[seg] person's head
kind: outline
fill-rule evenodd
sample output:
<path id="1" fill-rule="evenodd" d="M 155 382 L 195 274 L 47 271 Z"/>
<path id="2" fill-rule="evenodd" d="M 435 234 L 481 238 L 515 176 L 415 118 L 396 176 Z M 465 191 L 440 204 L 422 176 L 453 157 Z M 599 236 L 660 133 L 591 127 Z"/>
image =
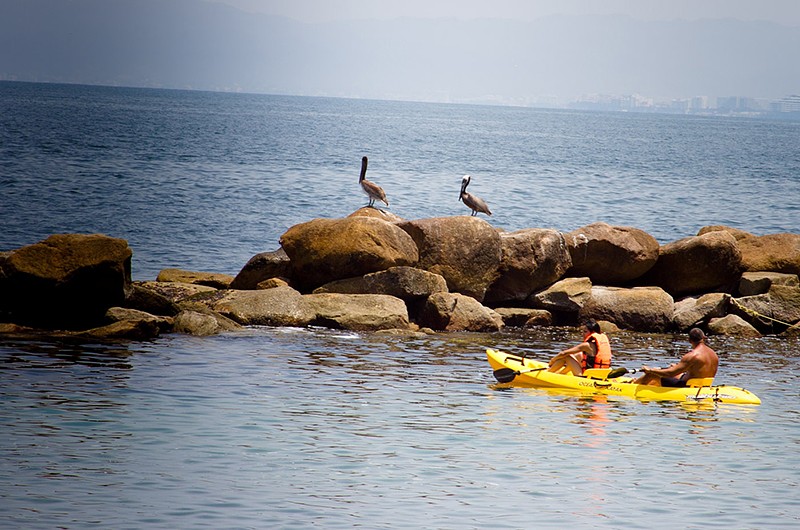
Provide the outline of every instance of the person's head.
<path id="1" fill-rule="evenodd" d="M 701 329 L 697 328 L 692 328 L 689 332 L 689 339 L 692 344 L 695 345 L 705 342 L 706 338 L 705 334 Z"/>
<path id="2" fill-rule="evenodd" d="M 585 326 L 587 330 L 591 333 L 599 333 L 601 332 L 601 328 L 599 324 L 593 319 L 590 319 L 585 322 Z"/>

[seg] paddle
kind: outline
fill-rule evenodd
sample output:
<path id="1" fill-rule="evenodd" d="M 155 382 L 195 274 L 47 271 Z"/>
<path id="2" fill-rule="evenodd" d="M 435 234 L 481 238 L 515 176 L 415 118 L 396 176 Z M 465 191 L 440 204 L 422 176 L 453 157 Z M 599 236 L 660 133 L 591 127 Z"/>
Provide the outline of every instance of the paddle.
<path id="1" fill-rule="evenodd" d="M 498 382 L 503 383 L 508 383 L 514 380 L 516 376 L 521 374 L 526 373 L 544 370 L 548 368 L 547 366 L 537 368 L 519 371 L 508 368 L 501 368 L 494 371 L 493 373 Z"/>

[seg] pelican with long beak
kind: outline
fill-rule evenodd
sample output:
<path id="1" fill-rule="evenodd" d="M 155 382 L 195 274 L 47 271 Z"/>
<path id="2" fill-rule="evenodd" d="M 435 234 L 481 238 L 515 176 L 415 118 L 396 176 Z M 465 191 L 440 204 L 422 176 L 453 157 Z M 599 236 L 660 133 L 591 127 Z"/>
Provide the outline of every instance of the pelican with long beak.
<path id="1" fill-rule="evenodd" d="M 359 179 L 362 189 L 369 199 L 368 207 L 374 207 L 374 201 L 379 200 L 390 206 L 384 191 L 380 186 L 370 181 L 365 178 L 368 164 L 368 160 L 367 156 L 362 156 L 362 165 Z"/>
<path id="2" fill-rule="evenodd" d="M 476 216 L 478 212 L 484 213 L 490 216 L 492 215 L 487 204 L 480 198 L 467 192 L 466 189 L 472 179 L 468 174 L 463 176 L 459 200 L 463 201 L 465 205 L 472 209 L 472 216 Z"/>

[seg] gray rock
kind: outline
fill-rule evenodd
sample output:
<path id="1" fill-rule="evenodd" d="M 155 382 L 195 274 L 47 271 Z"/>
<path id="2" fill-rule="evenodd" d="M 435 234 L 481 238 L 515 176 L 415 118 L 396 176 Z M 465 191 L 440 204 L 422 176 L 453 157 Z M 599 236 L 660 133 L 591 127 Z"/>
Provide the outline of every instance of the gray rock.
<path id="1" fill-rule="evenodd" d="M 389 295 L 373 294 L 355 294 L 323 293 L 307 295 L 303 297 L 310 310 L 315 315 L 310 324 L 332 328 L 362 331 L 372 331 L 390 329 L 409 329 L 409 318 L 405 303 L 400 299 Z"/>
<path id="2" fill-rule="evenodd" d="M 540 309 L 520 308 L 495 308 L 494 311 L 500 315 L 503 320 L 504 325 L 510 327 L 523 327 L 548 326 L 553 324 L 553 316 L 549 311 Z"/>
<path id="3" fill-rule="evenodd" d="M 731 312 L 740 316 L 763 333 L 772 333 L 781 332 L 800 321 L 800 287 L 788 285 L 772 285 L 768 293 L 737 298 L 733 298 Z"/>
<path id="4" fill-rule="evenodd" d="M 686 331 L 701 324 L 708 322 L 712 318 L 718 318 L 723 317 L 727 314 L 731 296 L 723 293 L 710 293 L 697 298 L 687 298 L 675 303 L 674 308 L 673 322 L 676 329 L 682 331 Z"/>
<path id="5" fill-rule="evenodd" d="M 86 337 L 95 340 L 129 340 L 140 341 L 153 339 L 160 335 L 160 328 L 158 323 L 153 320 L 123 320 L 103 326 L 75 333 L 76 336 Z"/>
<path id="6" fill-rule="evenodd" d="M 274 278 L 288 278 L 290 274 L 290 261 L 288 256 L 282 248 L 276 251 L 260 253 L 252 257 L 236 276 L 230 285 L 230 289 L 247 290 L 253 290 L 257 289 L 260 283 Z"/>
<path id="7" fill-rule="evenodd" d="M 718 291 L 723 292 L 732 292 L 742 273 L 742 257 L 735 237 L 725 231 L 717 231 L 678 240 L 661 247 L 659 258 L 654 267 L 637 282 L 643 285 L 658 286 L 674 296 L 679 296 Z"/>
<path id="8" fill-rule="evenodd" d="M 319 286 L 335 280 L 353 277 L 387 269 L 391 267 L 416 264 L 419 254 L 412 238 L 395 224 L 376 218 L 361 216 L 339 219 L 316 219 L 292 227 L 281 236 L 280 243 L 290 260 L 291 280 L 304 290 L 310 291 Z"/>
<path id="9" fill-rule="evenodd" d="M 225 291 L 219 299 L 213 301 L 209 304 L 210 308 L 242 325 L 291 326 L 304 327 L 310 325 L 316 316 L 301 293 L 289 287 L 277 287 L 271 289 L 250 291 L 236 290 Z"/>
<path id="10" fill-rule="evenodd" d="M 767 293 L 773 285 L 800 286 L 800 282 L 797 274 L 788 274 L 772 272 L 759 271 L 759 272 L 744 272 L 739 283 L 738 291 L 740 296 L 750 296 Z"/>
<path id="11" fill-rule="evenodd" d="M 107 322 L 112 323 L 126 321 L 138 321 L 142 320 L 155 323 L 158 327 L 161 333 L 172 331 L 173 321 L 171 317 L 159 316 L 134 309 L 118 307 L 112 307 L 107 310 L 105 317 Z"/>
<path id="12" fill-rule="evenodd" d="M 672 324 L 674 307 L 673 298 L 665 291 L 657 287 L 638 287 L 630 289 L 611 287 L 602 287 L 594 286 L 591 291 L 591 296 L 579 313 L 582 321 L 591 318 L 598 320 L 608 320 L 621 328 L 637 331 L 667 331 Z"/>
<path id="13" fill-rule="evenodd" d="M 133 282 L 127 290 L 124 305 L 126 308 L 135 309 L 155 315 L 166 316 L 175 316 L 179 311 L 177 304 L 163 294 L 147 287 L 140 282 Z"/>
<path id="14" fill-rule="evenodd" d="M 184 283 L 208 286 L 217 289 L 227 289 L 235 278 L 228 275 L 218 273 L 198 272 L 172 268 L 163 270 L 158 274 L 156 282 L 173 282 Z"/>
<path id="15" fill-rule="evenodd" d="M 500 233 L 501 251 L 501 260 L 498 279 L 491 285 L 484 299 L 484 303 L 496 304 L 505 302 L 524 301 L 533 293 L 553 283 L 562 277 L 572 265 L 571 257 L 564 238 L 559 231 L 548 229 L 526 229 L 508 233 Z"/>
<path id="16" fill-rule="evenodd" d="M 370 294 L 384 294 L 396 297 L 408 302 L 412 302 L 426 298 L 436 292 L 447 292 L 447 285 L 445 279 L 441 276 L 418 268 L 403 266 L 401 267 L 393 267 L 386 270 L 368 274 L 360 277 L 344 279 L 326 284 L 316 289 L 314 293 Z"/>
<path id="17" fill-rule="evenodd" d="M 760 337 L 761 333 L 754 327 L 737 315 L 731 314 L 724 317 L 711 319 L 708 325 L 709 334 L 738 336 L 743 337 Z"/>
<path id="18" fill-rule="evenodd" d="M 419 260 L 418 267 L 440 275 L 446 279 L 448 291 L 461 293 L 482 301 L 490 285 L 498 278 L 501 254 L 500 234 L 488 223 L 476 217 L 458 216 L 426 219 L 406 222 L 397 225 L 410 235 L 419 250 Z"/>
<path id="19" fill-rule="evenodd" d="M 592 287 L 592 282 L 588 277 L 582 278 L 566 278 L 557 282 L 545 290 L 535 294 L 529 299 L 529 304 L 536 308 L 547 310 L 553 313 L 577 314 L 591 297 Z"/>
<path id="20" fill-rule="evenodd" d="M 640 277 L 654 266 L 659 256 L 660 247 L 656 239 L 642 230 L 630 227 L 613 226 L 600 222 L 591 224 L 573 231 L 565 235 L 571 258 L 572 266 L 567 275 L 578 277 L 589 277 L 594 284 L 609 285 L 624 285 Z"/>
<path id="21" fill-rule="evenodd" d="M 174 332 L 198 336 L 208 336 L 220 333 L 220 326 L 217 319 L 210 315 L 194 311 L 182 311 L 174 318 Z"/>
<path id="22" fill-rule="evenodd" d="M 503 328 L 503 319 L 498 313 L 484 306 L 472 297 L 458 293 L 435 293 L 429 297 L 420 317 L 421 325 L 442 331 L 479 331 L 483 332 L 498 331 Z"/>
<path id="23" fill-rule="evenodd" d="M 136 283 L 139 287 L 156 293 L 171 302 L 176 304 L 194 297 L 199 294 L 217 293 L 218 289 L 204 285 L 176 282 L 169 282 L 148 281 Z"/>

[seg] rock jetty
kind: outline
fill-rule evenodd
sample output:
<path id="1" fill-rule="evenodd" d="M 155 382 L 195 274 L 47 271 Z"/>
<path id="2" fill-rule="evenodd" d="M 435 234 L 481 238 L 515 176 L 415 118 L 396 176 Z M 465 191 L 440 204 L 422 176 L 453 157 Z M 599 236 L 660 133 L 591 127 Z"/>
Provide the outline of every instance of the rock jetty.
<path id="1" fill-rule="evenodd" d="M 315 219 L 290 227 L 280 239 L 280 249 L 254 255 L 235 276 L 165 268 L 154 281 L 131 282 L 132 251 L 124 240 L 102 235 L 58 234 L 32 245 L 0 253 L 0 333 L 24 335 L 42 333 L 84 336 L 104 340 L 145 340 L 167 332 L 209 335 L 250 326 L 315 326 L 364 331 L 434 332 L 439 331 L 499 331 L 505 327 L 572 326 L 592 317 L 608 328 L 648 332 L 684 331 L 699 325 L 709 333 L 756 337 L 765 334 L 797 335 L 800 328 L 800 234 L 756 235 L 723 226 L 706 226 L 695 235 L 662 246 L 650 235 L 636 228 L 595 223 L 568 233 L 535 228 L 506 232 L 477 217 L 461 216 L 408 221 L 374 208 L 363 208 L 342 219 Z"/>

